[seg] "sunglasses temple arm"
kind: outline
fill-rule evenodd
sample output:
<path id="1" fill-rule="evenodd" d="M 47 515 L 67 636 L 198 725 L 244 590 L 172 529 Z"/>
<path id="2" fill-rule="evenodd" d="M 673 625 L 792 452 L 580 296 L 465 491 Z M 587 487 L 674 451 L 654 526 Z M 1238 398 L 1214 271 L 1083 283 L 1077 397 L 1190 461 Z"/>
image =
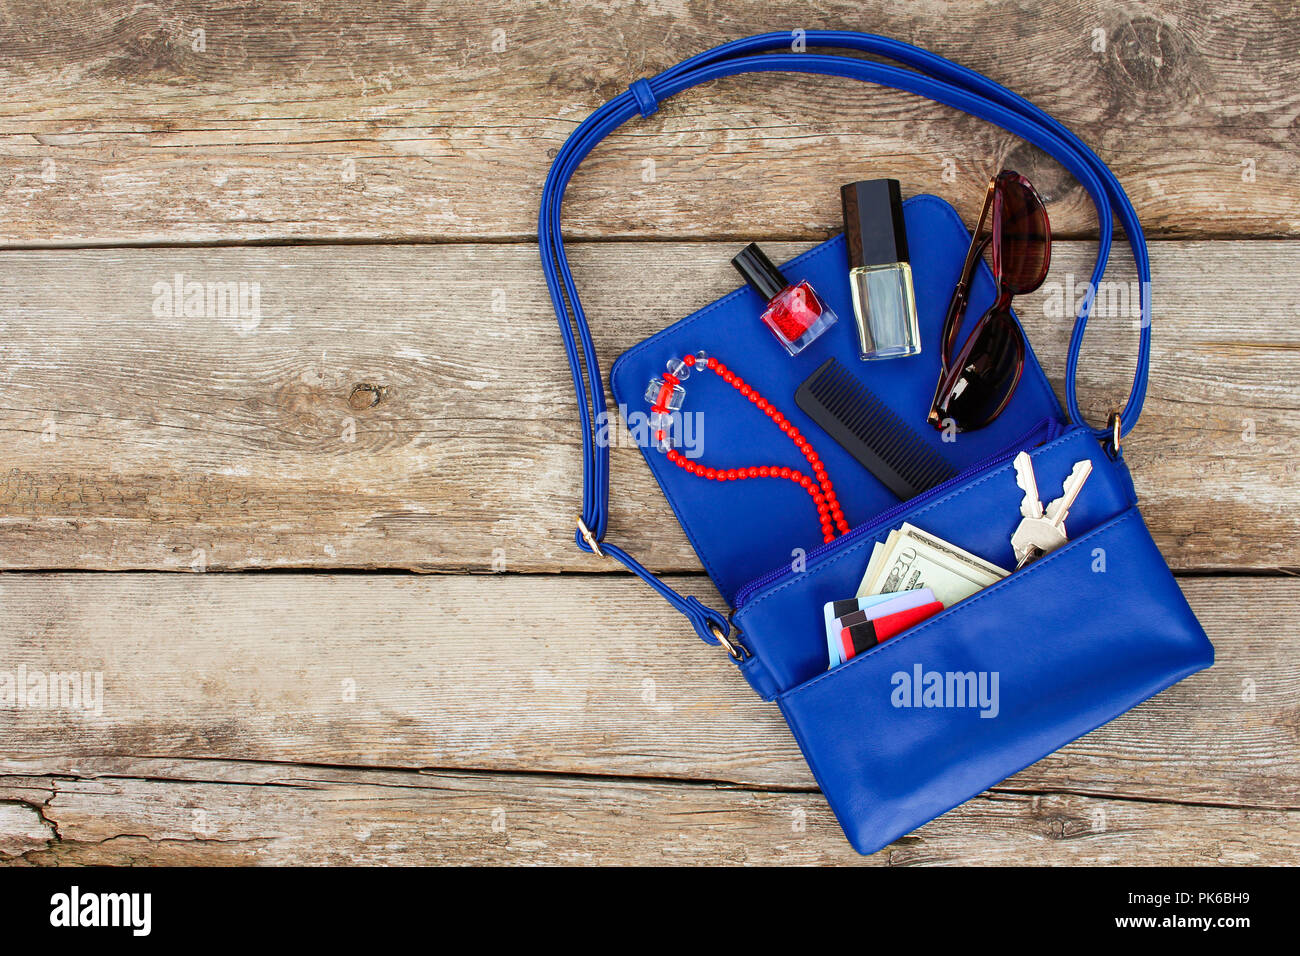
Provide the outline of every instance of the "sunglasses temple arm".
<path id="1" fill-rule="evenodd" d="M 993 204 L 997 183 L 997 176 L 989 183 L 981 210 L 956 287 L 951 299 L 943 328 L 941 346 L 941 367 L 946 370 L 949 341 L 955 337 L 958 326 L 968 303 L 968 294 L 975 267 L 985 247 L 993 238 L 991 233 L 980 239 Z"/>
<path id="2" fill-rule="evenodd" d="M 940 373 L 927 418 L 933 424 L 937 423 L 937 408 L 949 370 L 949 340 L 955 337 L 955 333 L 968 304 L 968 296 L 969 274 L 964 270 L 962 277 L 959 281 L 950 300 L 943 328 L 942 339 L 939 350 L 940 364 Z"/>
<path id="3" fill-rule="evenodd" d="M 941 371 L 945 371 L 948 361 L 949 341 L 955 337 L 955 333 L 968 304 L 968 276 L 964 272 L 951 297 L 943 327 L 942 338 L 940 345 L 940 359 Z"/>
<path id="4" fill-rule="evenodd" d="M 946 366 L 948 357 L 949 341 L 955 337 L 957 329 L 969 303 L 969 291 L 975 267 L 984 249 L 991 239 L 991 235 L 979 240 L 978 231 L 973 238 L 961 273 L 951 298 L 943 327 L 941 343 L 941 365 Z M 981 216 L 981 226 L 984 220 Z"/>

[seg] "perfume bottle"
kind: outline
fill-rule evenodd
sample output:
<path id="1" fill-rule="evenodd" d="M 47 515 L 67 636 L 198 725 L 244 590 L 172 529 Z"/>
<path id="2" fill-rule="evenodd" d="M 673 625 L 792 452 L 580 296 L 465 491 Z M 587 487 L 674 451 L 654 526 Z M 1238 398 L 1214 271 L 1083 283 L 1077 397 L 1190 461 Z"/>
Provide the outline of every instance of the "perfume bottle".
<path id="1" fill-rule="evenodd" d="M 912 356 L 922 352 L 899 181 L 892 178 L 849 183 L 841 189 L 845 237 L 848 252 L 850 287 L 858 333 L 860 359 L 867 360 Z"/>
<path id="2" fill-rule="evenodd" d="M 760 317 L 791 356 L 798 354 L 836 321 L 836 315 L 817 294 L 806 280 L 791 284 L 755 243 L 750 243 L 732 260 L 732 264 L 768 305 Z"/>

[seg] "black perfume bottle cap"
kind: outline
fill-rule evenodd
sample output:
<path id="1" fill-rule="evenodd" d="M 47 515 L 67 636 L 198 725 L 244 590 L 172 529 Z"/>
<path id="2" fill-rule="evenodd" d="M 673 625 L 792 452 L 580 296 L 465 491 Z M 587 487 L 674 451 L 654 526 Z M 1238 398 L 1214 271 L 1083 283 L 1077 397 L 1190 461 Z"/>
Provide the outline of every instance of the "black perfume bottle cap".
<path id="1" fill-rule="evenodd" d="M 878 179 L 851 183 L 843 186 L 841 190 L 845 236 L 850 269 L 910 261 L 906 235 L 900 185 L 896 179 Z"/>
<path id="2" fill-rule="evenodd" d="M 765 302 L 769 302 L 791 284 L 755 243 L 751 243 L 732 259 L 732 263 L 752 288 L 762 297 Z"/>

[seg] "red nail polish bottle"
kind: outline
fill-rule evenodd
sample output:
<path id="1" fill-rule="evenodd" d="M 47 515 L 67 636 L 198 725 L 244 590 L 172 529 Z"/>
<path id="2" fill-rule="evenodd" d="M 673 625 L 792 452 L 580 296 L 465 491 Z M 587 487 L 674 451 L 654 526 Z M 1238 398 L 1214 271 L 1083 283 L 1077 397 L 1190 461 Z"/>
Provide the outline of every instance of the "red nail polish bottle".
<path id="1" fill-rule="evenodd" d="M 798 354 L 836 321 L 836 315 L 817 294 L 806 280 L 791 284 L 755 243 L 750 243 L 732 260 L 732 264 L 769 306 L 760 316 L 791 356 Z"/>

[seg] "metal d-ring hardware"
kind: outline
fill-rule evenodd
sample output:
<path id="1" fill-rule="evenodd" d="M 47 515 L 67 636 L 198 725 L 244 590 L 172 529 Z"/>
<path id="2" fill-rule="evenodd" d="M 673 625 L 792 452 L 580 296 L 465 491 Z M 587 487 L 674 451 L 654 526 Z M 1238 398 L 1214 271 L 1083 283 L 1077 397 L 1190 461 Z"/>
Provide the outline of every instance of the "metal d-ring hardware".
<path id="1" fill-rule="evenodd" d="M 713 634 L 724 648 L 732 659 L 738 662 L 742 662 L 747 658 L 748 653 L 742 645 L 729 639 L 722 631 L 720 627 L 715 623 L 709 621 L 709 628 Z"/>
<path id="2" fill-rule="evenodd" d="M 1119 409 L 1113 409 L 1110 415 L 1108 424 L 1111 428 L 1112 456 L 1118 456 L 1121 446 L 1121 415 Z"/>

